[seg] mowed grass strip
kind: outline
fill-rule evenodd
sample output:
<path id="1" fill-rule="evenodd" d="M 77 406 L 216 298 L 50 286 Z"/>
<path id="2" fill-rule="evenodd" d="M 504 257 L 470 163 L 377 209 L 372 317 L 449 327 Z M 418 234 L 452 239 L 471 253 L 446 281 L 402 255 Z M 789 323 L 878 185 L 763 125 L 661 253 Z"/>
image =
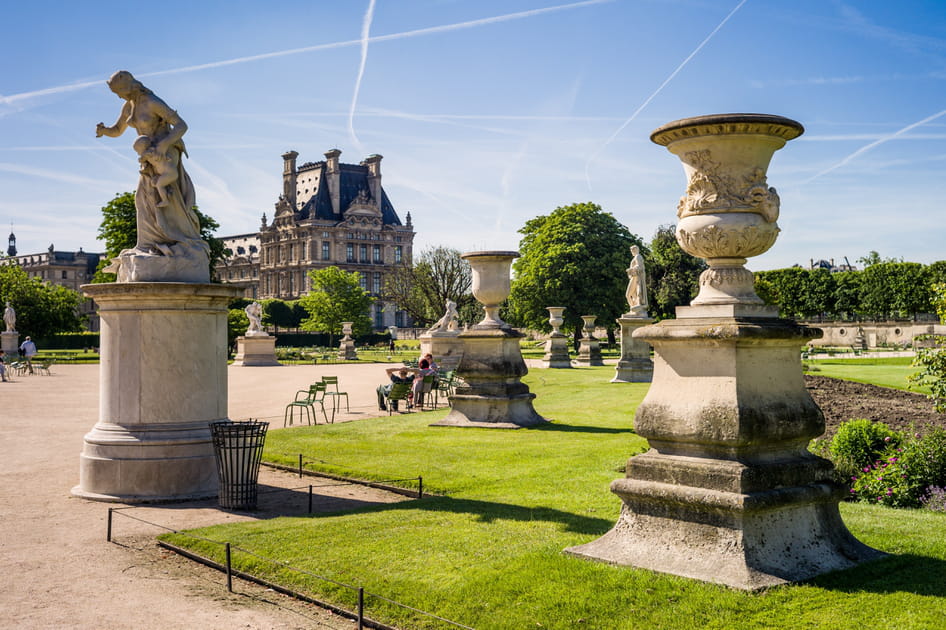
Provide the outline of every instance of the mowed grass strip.
<path id="1" fill-rule="evenodd" d="M 426 426 L 447 412 L 405 414 L 350 423 L 275 431 L 268 435 L 265 459 L 294 465 L 302 452 L 311 468 L 376 480 L 423 475 L 425 488 L 442 495 L 365 508 L 354 512 L 217 526 L 196 531 L 198 535 L 232 544 L 482 630 L 520 628 L 853 628 L 868 627 L 939 628 L 946 617 L 946 515 L 855 504 L 842 504 L 842 513 L 854 533 L 866 543 L 896 555 L 881 561 L 800 584 L 753 594 L 637 569 L 610 566 L 565 556 L 562 549 L 597 538 L 615 523 L 622 503 L 607 488 L 627 458 L 647 446 L 632 430 L 633 411 L 646 393 L 647 384 L 610 384 L 614 367 L 532 371 L 525 379 L 536 396 L 535 409 L 554 422 L 544 428 L 510 431 Z M 287 571 L 235 551 L 236 565 L 350 607 L 355 597 L 343 589 Z M 442 624 L 368 596 L 368 615 L 403 628 L 444 628 Z M 222 548 L 179 535 L 167 537 L 221 560 Z"/>

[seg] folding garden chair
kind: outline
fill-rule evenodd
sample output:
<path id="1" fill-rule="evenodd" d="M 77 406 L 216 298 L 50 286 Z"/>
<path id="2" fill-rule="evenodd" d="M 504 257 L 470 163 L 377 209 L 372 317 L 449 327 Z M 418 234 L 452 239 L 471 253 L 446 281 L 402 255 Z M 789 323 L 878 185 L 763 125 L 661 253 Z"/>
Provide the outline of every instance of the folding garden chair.
<path id="1" fill-rule="evenodd" d="M 325 396 L 332 396 L 333 408 L 333 421 L 335 412 L 340 409 L 340 397 L 344 395 L 346 402 L 346 412 L 350 412 L 348 392 L 339 391 L 338 376 L 323 376 L 322 381 L 326 386 Z"/>

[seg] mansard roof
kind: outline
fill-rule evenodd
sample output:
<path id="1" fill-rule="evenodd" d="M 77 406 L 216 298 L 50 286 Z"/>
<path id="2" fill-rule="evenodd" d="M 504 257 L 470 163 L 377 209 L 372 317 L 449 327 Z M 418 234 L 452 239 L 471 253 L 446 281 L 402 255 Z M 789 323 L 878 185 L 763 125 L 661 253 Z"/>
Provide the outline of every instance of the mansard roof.
<path id="1" fill-rule="evenodd" d="M 319 219 L 333 221 L 341 221 L 344 217 L 334 213 L 328 188 L 324 162 L 315 163 L 322 171 L 319 178 L 319 184 L 315 193 L 307 200 L 299 211 L 301 219 Z M 360 165 L 339 163 L 340 195 L 339 205 L 342 212 L 349 207 L 362 190 L 370 195 L 367 174 L 367 167 Z M 381 191 L 381 208 L 383 224 L 399 226 L 402 224 L 382 186 Z M 307 163 L 303 168 L 311 166 Z"/>

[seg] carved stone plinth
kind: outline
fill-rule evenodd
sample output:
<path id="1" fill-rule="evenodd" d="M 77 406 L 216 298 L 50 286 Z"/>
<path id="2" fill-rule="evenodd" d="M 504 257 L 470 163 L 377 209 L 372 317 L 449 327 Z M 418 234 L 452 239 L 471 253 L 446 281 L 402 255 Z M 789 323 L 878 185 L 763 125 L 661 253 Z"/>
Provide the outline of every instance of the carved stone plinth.
<path id="1" fill-rule="evenodd" d="M 540 424 L 547 421 L 534 410 L 532 402 L 535 397 L 521 379 L 528 371 L 522 358 L 520 348 L 520 340 L 524 335 L 506 327 L 474 329 L 460 333 L 459 337 L 463 344 L 464 352 L 457 370 L 458 375 L 465 381 L 466 386 L 458 387 L 455 394 L 450 397 L 451 411 L 445 418 L 431 426 L 450 426 L 500 428 L 518 428 Z"/>
<path id="2" fill-rule="evenodd" d="M 4 331 L 0 333 L 0 347 L 4 352 L 8 360 L 17 358 L 19 346 L 19 333 L 15 331 Z"/>
<path id="3" fill-rule="evenodd" d="M 249 335 L 237 337 L 237 352 L 233 364 L 235 366 L 280 366 L 275 355 L 275 346 L 276 338 L 268 335 Z"/>
<path id="4" fill-rule="evenodd" d="M 599 366 L 604 365 L 601 353 L 599 341 L 591 336 L 587 335 L 580 340 L 578 355 L 575 361 L 579 366 Z"/>
<path id="5" fill-rule="evenodd" d="M 615 376 L 610 382 L 615 383 L 642 382 L 651 382 L 653 378 L 653 362 L 650 357 L 651 346 L 644 341 L 633 338 L 632 333 L 636 330 L 652 323 L 653 319 L 645 317 L 632 317 L 624 316 L 616 320 L 621 327 L 621 356 L 617 365 Z"/>
<path id="6" fill-rule="evenodd" d="M 97 302 L 101 319 L 101 348 L 99 420 L 85 437 L 80 460 L 79 483 L 72 491 L 74 495 L 95 500 L 129 502 L 156 502 L 215 496 L 218 482 L 208 423 L 227 419 L 227 305 L 243 291 L 223 284 L 161 283 L 126 283 L 83 285 L 82 291 Z"/>
<path id="7" fill-rule="evenodd" d="M 447 331 L 428 332 L 419 336 L 421 355 L 432 354 L 435 362 L 440 368 L 448 370 L 456 368 L 463 354 L 463 342 L 459 337 L 460 331 Z"/>
<path id="8" fill-rule="evenodd" d="M 808 441 L 824 432 L 823 415 L 804 387 L 798 349 L 821 332 L 773 316 L 771 307 L 744 305 L 678 308 L 678 318 L 638 329 L 633 338 L 650 343 L 655 349 L 654 381 L 635 415 L 635 431 L 649 440 L 650 450 L 628 460 L 626 478 L 614 482 L 611 489 L 624 503 L 617 525 L 600 539 L 565 550 L 569 554 L 616 564 L 645 568 L 749 590 L 805 579 L 884 555 L 856 541 L 841 521 L 837 506 L 845 491 L 832 481 L 832 463 L 808 453 Z"/>
<path id="9" fill-rule="evenodd" d="M 564 335 L 560 333 L 553 333 L 546 342 L 545 347 L 545 353 L 542 359 L 542 367 L 549 368 L 570 368 L 572 367 L 568 349 L 569 343 L 569 339 Z"/>

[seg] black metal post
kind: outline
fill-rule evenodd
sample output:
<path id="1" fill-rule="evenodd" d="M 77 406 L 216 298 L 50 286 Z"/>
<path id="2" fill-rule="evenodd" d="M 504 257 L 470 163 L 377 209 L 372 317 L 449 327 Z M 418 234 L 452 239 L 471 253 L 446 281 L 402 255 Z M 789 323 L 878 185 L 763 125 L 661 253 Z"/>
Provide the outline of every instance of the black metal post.
<path id="1" fill-rule="evenodd" d="M 309 484 L 308 503 L 308 513 L 310 514 L 312 513 L 313 495 L 313 486 Z"/>
<path id="2" fill-rule="evenodd" d="M 108 508 L 107 527 L 107 542 L 111 542 L 112 538 L 112 530 L 113 512 L 113 508 Z"/>
<path id="3" fill-rule="evenodd" d="M 422 476 L 419 476 L 418 479 L 419 488 L 418 489 L 418 499 L 421 499 L 423 496 L 423 487 Z"/>
<path id="4" fill-rule="evenodd" d="M 232 574 L 231 551 L 231 546 L 228 541 L 225 545 L 225 562 L 226 568 L 227 586 L 228 592 L 233 592 L 232 583 Z"/>
<path id="5" fill-rule="evenodd" d="M 364 612 L 364 588 L 359 586 L 358 593 L 358 624 L 357 626 L 358 630 L 363 630 Z"/>
<path id="6" fill-rule="evenodd" d="M 298 457 L 298 463 L 299 477 L 302 478 L 303 476 L 303 455 L 300 453 Z"/>

